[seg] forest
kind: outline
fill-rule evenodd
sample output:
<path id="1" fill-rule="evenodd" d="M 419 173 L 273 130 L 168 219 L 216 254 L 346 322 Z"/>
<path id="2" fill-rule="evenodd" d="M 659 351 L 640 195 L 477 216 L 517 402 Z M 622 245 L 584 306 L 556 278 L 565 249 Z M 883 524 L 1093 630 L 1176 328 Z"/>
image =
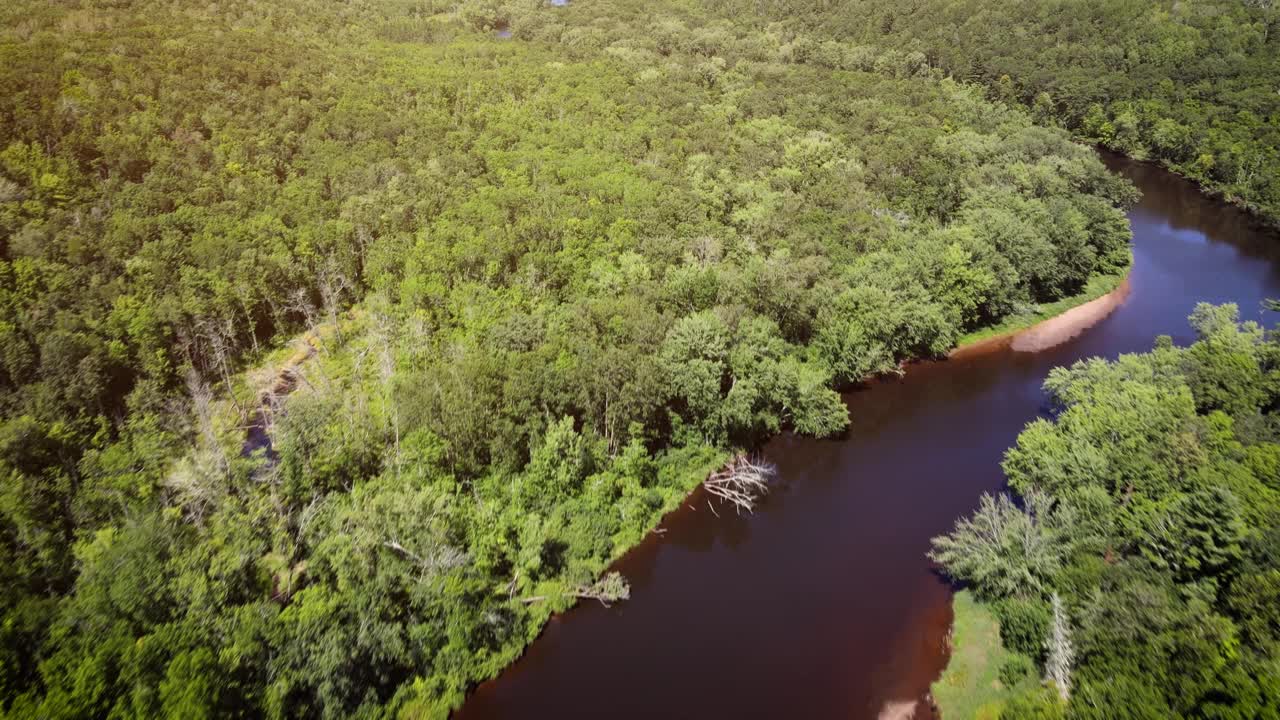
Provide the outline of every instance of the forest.
<path id="1" fill-rule="evenodd" d="M 959 79 L 983 84 L 992 100 L 1025 106 L 1039 123 L 1064 126 L 1079 137 L 1141 159 L 1155 160 L 1275 223 L 1280 222 L 1280 22 L 1280 8 L 1274 0 L 1074 0 L 1037 0 L 999 3 L 986 0 L 861 0 L 847 3 L 716 0 L 745 14 L 762 13 L 811 35 L 813 40 L 799 52 L 822 57 L 821 37 L 923 53 L 928 63 Z"/>
<path id="2" fill-rule="evenodd" d="M 658 33 L 636 31 L 653 7 L 438 6 L 417 2 L 319 5 L 313 2 L 85 2 L 7 6 L 0 52 L 0 232 L 3 236 L 0 467 L 2 471 L 0 705 L 11 717 L 444 716 L 476 681 L 490 677 L 521 652 L 550 614 L 582 597 L 625 597 L 625 580 L 600 573 L 731 453 L 783 428 L 831 436 L 849 423 L 836 388 L 952 347 L 960 334 L 1082 290 L 1091 278 L 1123 272 L 1129 261 L 1124 207 L 1134 196 L 1086 147 L 928 66 L 922 54 L 829 44 L 850 60 L 846 70 L 805 62 L 788 30 L 747 27 L 676 5 Z M 262 398 L 294 388 L 285 404 Z"/>
<path id="3" fill-rule="evenodd" d="M 1124 273 L 1130 261 L 1125 211 L 1136 195 L 1068 132 L 1092 133 L 1062 108 L 1022 107 L 1033 85 L 1006 87 L 917 41 L 902 44 L 891 32 L 840 39 L 810 21 L 825 9 L 775 19 L 770 9 L 684 2 L 510 2 L 250 0 L 21 0 L 0 6 L 0 622 L 0 709 L 6 717 L 445 717 L 473 686 L 514 660 L 552 614 L 582 599 L 624 599 L 627 582 L 605 569 L 718 466 L 781 430 L 836 437 L 853 423 L 837 390 L 951 349 L 965 333 L 1023 316 Z M 1274 95 L 1243 116 L 1252 87 L 1182 119 L 1189 149 L 1213 155 L 1204 182 L 1269 212 L 1274 206 Z M 1149 88 L 1139 83 L 1098 110 L 1113 128 Z M 1240 181 L 1227 141 L 1257 150 L 1256 180 Z M 1265 70 L 1271 41 L 1230 51 Z M 1241 416 L 1240 447 L 1270 426 Z M 1234 678 L 1255 678 L 1241 643 Z M 1056 575 L 1039 580 L 1078 604 Z M 1243 22 L 1264 10 L 1248 7 L 1226 17 Z"/>
<path id="4" fill-rule="evenodd" d="M 1054 402 L 1053 413 L 1028 425 L 1003 460 L 1010 492 L 984 496 L 978 509 L 933 543 L 932 558 L 995 612 L 1002 645 L 1015 654 L 1000 669 L 1002 679 L 1015 689 L 999 717 L 1133 719 L 1276 717 L 1280 710 L 1280 418 L 1280 341 L 1253 322 L 1240 323 L 1237 307 L 1200 304 L 1189 320 L 1199 339 L 1188 348 L 1176 348 L 1165 335 L 1149 353 L 1083 361 L 1052 371 L 1044 386 Z"/>

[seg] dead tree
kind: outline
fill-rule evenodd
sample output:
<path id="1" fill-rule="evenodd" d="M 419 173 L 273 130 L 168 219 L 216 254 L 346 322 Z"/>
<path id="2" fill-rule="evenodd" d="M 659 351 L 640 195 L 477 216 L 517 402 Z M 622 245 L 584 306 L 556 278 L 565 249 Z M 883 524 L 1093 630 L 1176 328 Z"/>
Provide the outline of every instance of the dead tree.
<path id="1" fill-rule="evenodd" d="M 291 294 L 283 307 L 283 311 L 302 317 L 305 327 L 309 330 L 314 329 L 317 323 L 317 310 L 304 288 L 297 288 Z"/>
<path id="2" fill-rule="evenodd" d="M 753 459 L 744 454 L 738 454 L 722 469 L 708 477 L 704 482 L 704 486 L 708 492 L 715 496 L 733 504 L 738 512 L 744 511 L 752 512 L 757 501 L 768 492 L 770 483 L 776 475 L 776 468 L 771 464 L 761 459 Z"/>
<path id="3" fill-rule="evenodd" d="M 188 519 L 197 524 L 201 523 L 208 512 L 217 505 L 220 498 L 226 492 L 230 466 L 226 452 L 218 437 L 214 422 L 213 393 L 208 384 L 204 382 L 194 368 L 187 366 L 186 380 L 197 431 L 196 446 L 191 453 L 174 463 L 161 483 L 172 495 Z"/>
<path id="4" fill-rule="evenodd" d="M 394 436 L 395 469 L 398 475 L 400 468 L 400 428 L 399 407 L 394 395 L 395 361 L 393 342 L 394 323 L 387 310 L 388 304 L 384 296 L 379 294 L 372 297 L 368 304 L 371 308 L 372 326 L 373 334 L 378 352 L 378 368 L 384 403 L 390 416 L 390 420 Z"/>
<path id="5" fill-rule="evenodd" d="M 327 353 L 320 330 L 320 318 L 318 309 L 305 289 L 299 288 L 293 291 L 288 300 L 283 306 L 283 311 L 293 317 L 302 317 L 306 331 L 300 339 L 301 350 L 292 361 L 294 379 L 305 383 L 310 387 L 315 387 L 308 379 L 303 377 L 298 367 L 303 361 L 315 354 Z M 324 366 L 321 362 L 311 366 L 313 376 L 319 384 L 327 383 L 328 379 L 324 372 Z"/>
<path id="6" fill-rule="evenodd" d="M 245 409 L 235 392 L 231 377 L 231 366 L 236 353 L 235 328 L 230 318 L 220 317 L 204 317 L 196 323 L 197 337 L 203 341 L 200 348 L 206 361 L 213 365 L 222 378 L 227 394 L 242 417 L 245 413 Z"/>
<path id="7" fill-rule="evenodd" d="M 463 551 L 448 545 L 441 545 L 433 547 L 431 552 L 424 555 L 413 551 L 401 544 L 398 540 L 391 539 L 383 541 L 382 545 L 398 554 L 418 567 L 421 579 L 425 579 L 467 564 L 470 560 L 470 556 Z"/>
<path id="8" fill-rule="evenodd" d="M 607 608 L 613 602 L 629 599 L 630 595 L 629 585 L 623 576 L 617 572 L 610 572 L 596 582 L 589 586 L 580 586 L 574 593 L 578 599 L 595 599 Z"/>
<path id="9" fill-rule="evenodd" d="M 1052 596 L 1052 622 L 1049 636 L 1045 644 L 1048 654 L 1045 666 L 1046 679 L 1054 684 L 1063 702 L 1069 701 L 1071 689 L 1071 674 L 1075 656 L 1071 636 L 1071 629 L 1065 608 L 1058 593 L 1054 592 Z"/>
<path id="10" fill-rule="evenodd" d="M 333 327 L 339 346 L 344 342 L 339 321 L 339 313 L 341 306 L 342 296 L 351 292 L 355 289 L 348 275 L 339 268 L 336 262 L 330 260 L 318 275 L 318 288 L 323 306 L 329 322 Z"/>
<path id="11" fill-rule="evenodd" d="M 202 380 L 193 368 L 188 368 L 186 375 L 186 381 L 198 427 L 201 440 L 215 459 L 216 465 L 219 472 L 225 473 L 229 466 L 229 462 L 223 449 L 218 439 L 213 420 L 213 411 L 212 406 L 213 394 L 207 383 Z"/>
<path id="12" fill-rule="evenodd" d="M 610 572 L 591 585 L 581 585 L 570 592 L 559 595 L 561 597 L 567 595 L 580 599 L 594 599 L 609 608 L 613 602 L 627 600 L 630 596 L 630 588 L 625 578 L 619 572 Z M 531 604 L 547 600 L 549 596 L 540 595 L 521 599 L 524 604 Z"/>

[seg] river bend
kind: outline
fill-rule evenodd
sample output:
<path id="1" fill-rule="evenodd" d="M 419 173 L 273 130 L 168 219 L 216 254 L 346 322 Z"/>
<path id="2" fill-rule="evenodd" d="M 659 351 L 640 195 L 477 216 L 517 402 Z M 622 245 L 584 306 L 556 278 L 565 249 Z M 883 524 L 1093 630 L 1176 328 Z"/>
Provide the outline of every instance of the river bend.
<path id="1" fill-rule="evenodd" d="M 1006 344 L 946 361 L 913 365 L 904 378 L 879 381 L 846 396 L 852 427 L 844 439 L 823 441 L 783 434 L 767 445 L 764 452 L 779 468 L 781 484 L 752 516 L 712 515 L 698 493 L 663 521 L 662 528 L 617 564 L 631 584 L 631 600 L 608 608 L 588 602 L 553 620 L 521 660 L 471 694 L 459 718 L 887 718 L 922 698 L 945 664 L 944 638 L 950 623 L 950 592 L 925 559 L 930 540 L 976 506 L 980 493 L 1001 488 L 1000 458 L 1026 423 L 1046 409 L 1041 384 L 1050 369 L 1083 358 L 1148 350 L 1157 334 L 1169 334 L 1181 345 L 1193 340 L 1185 319 L 1198 301 L 1239 303 L 1243 318 L 1264 320 L 1260 302 L 1280 295 L 1277 234 L 1259 230 L 1248 215 L 1200 194 L 1192 184 L 1158 168 L 1106 155 L 1108 166 L 1134 180 L 1144 196 L 1131 213 L 1134 259 L 1128 296 L 1106 319 L 1064 344 L 1037 352 L 1018 352 Z"/>

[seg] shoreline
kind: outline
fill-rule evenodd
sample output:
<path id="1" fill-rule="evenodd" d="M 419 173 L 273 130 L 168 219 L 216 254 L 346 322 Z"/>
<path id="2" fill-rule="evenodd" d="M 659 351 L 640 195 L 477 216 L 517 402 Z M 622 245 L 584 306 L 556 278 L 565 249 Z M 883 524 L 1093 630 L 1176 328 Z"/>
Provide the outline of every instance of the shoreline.
<path id="1" fill-rule="evenodd" d="M 1072 133 L 1077 142 L 1091 146 L 1101 155 L 1110 155 L 1125 162 L 1144 165 L 1158 169 L 1194 186 L 1199 194 L 1209 199 L 1232 207 L 1252 220 L 1256 228 L 1266 231 L 1274 231 L 1280 228 L 1280 215 L 1274 215 L 1259 205 L 1236 195 L 1229 194 L 1214 181 L 1200 179 L 1186 172 L 1170 160 L 1136 157 L 1119 149 L 1109 147 L 1097 139 Z"/>
<path id="2" fill-rule="evenodd" d="M 1105 276 L 1094 280 L 1109 282 L 1109 289 L 1100 294 L 1088 290 L 1058 303 L 1055 307 L 1069 301 L 1079 301 L 1050 316 L 959 345 L 948 354 L 948 359 L 961 359 L 974 357 L 1008 348 L 1015 352 L 1040 352 L 1070 341 L 1105 319 L 1125 302 L 1132 290 L 1131 265 L 1123 275 Z M 977 668 L 963 667 L 957 670 L 955 639 L 957 626 L 964 626 L 964 634 L 971 634 L 985 614 L 970 598 L 957 605 L 958 593 L 952 591 L 949 605 L 952 612 L 952 623 L 946 634 L 947 658 L 940 673 L 930 684 L 925 697 L 930 702 L 929 717 L 944 720 L 944 704 L 954 711 L 958 702 L 962 704 L 962 710 L 976 710 L 963 706 L 964 699 L 960 698 L 952 687 L 962 677 Z M 960 664 L 973 664 L 971 659 Z"/>
<path id="3" fill-rule="evenodd" d="M 1103 320 L 1122 304 L 1132 290 L 1130 269 L 1126 269 L 1123 275 L 1100 276 L 1092 279 L 1082 292 L 1043 307 L 1036 315 L 973 332 L 963 338 L 947 355 L 946 359 L 962 359 L 988 353 L 1008 347 L 1017 352 L 1039 352 L 1067 342 Z"/>
<path id="4" fill-rule="evenodd" d="M 1127 298 L 1130 290 L 1130 267 L 1122 274 L 1098 276 L 1091 279 L 1082 292 L 1043 307 L 1039 313 L 973 332 L 966 336 L 942 360 L 962 359 L 1009 347 L 1025 335 L 1035 337 L 1024 347 L 1014 347 L 1015 351 L 1036 352 L 1070 340 L 1105 318 Z M 673 516 L 683 511 L 695 511 L 695 502 L 707 496 L 703 486 L 706 478 L 723 467 L 723 462 L 696 483 L 675 503 L 663 510 L 655 522 L 635 544 L 618 549 L 601 574 L 617 571 L 631 555 L 654 543 L 661 541 L 666 531 L 662 528 Z M 498 681 L 501 676 L 523 660 L 532 646 L 546 631 L 549 625 L 558 621 L 583 603 L 579 599 L 567 608 L 552 611 L 527 643 L 496 674 L 477 683 L 466 690 L 457 704 L 452 704 L 449 716 L 456 717 L 465 702 L 472 694 Z M 927 696 L 909 704 L 913 712 L 932 698 Z"/>
<path id="5" fill-rule="evenodd" d="M 1131 290 L 1130 276 L 1126 275 L 1115 288 L 1106 294 L 1088 301 L 1016 334 L 1012 339 L 1010 346 L 1015 352 L 1037 352 L 1045 350 L 1073 339 L 1108 316 L 1126 300 Z"/>

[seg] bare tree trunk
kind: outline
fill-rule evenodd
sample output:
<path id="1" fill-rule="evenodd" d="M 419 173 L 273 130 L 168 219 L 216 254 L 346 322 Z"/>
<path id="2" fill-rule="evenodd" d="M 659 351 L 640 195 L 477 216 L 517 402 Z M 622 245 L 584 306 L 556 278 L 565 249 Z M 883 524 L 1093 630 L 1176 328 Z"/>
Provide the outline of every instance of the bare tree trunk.
<path id="1" fill-rule="evenodd" d="M 392 344 L 392 322 L 383 309 L 383 298 L 377 296 L 369 304 L 372 309 L 373 325 L 377 339 L 379 351 L 379 370 L 385 406 L 391 422 L 394 439 L 394 459 L 397 476 L 399 475 L 401 462 L 400 447 L 400 427 L 398 406 L 395 401 L 394 392 L 394 382 L 395 360 Z"/>
<path id="2" fill-rule="evenodd" d="M 239 297 L 241 309 L 244 314 L 255 356 L 259 354 L 260 350 L 256 335 L 256 324 L 251 311 L 243 295 Z"/>
<path id="3" fill-rule="evenodd" d="M 341 305 L 342 296 L 352 290 L 352 285 L 346 274 L 339 270 L 335 262 L 330 261 L 320 273 L 319 282 L 319 289 L 326 314 L 335 331 L 339 345 L 344 343 L 338 316 Z"/>
<path id="4" fill-rule="evenodd" d="M 235 392 L 231 381 L 230 366 L 234 350 L 233 341 L 234 335 L 232 322 L 228 319 L 205 318 L 198 324 L 198 332 L 205 340 L 209 358 L 221 376 L 227 393 L 241 416 L 245 415 L 245 409 Z"/>
<path id="5" fill-rule="evenodd" d="M 211 404 L 212 400 L 212 394 L 207 383 L 203 382 L 194 369 L 188 369 L 186 381 L 198 427 L 200 436 L 214 457 L 220 472 L 225 473 L 230 465 L 224 450 L 219 442 L 213 425 Z"/>
<path id="6" fill-rule="evenodd" d="M 294 291 L 283 309 L 287 312 L 291 312 L 296 313 L 302 316 L 305 328 L 309 331 L 315 328 L 317 319 L 315 307 L 308 297 L 306 291 L 300 288 Z"/>
<path id="7" fill-rule="evenodd" d="M 1053 682 L 1063 702 L 1069 699 L 1071 688 L 1071 673 L 1074 656 L 1074 651 L 1070 637 L 1070 627 L 1066 612 L 1059 595 L 1055 592 L 1052 596 L 1052 627 L 1046 646 L 1049 652 L 1046 662 L 1046 679 Z"/>

